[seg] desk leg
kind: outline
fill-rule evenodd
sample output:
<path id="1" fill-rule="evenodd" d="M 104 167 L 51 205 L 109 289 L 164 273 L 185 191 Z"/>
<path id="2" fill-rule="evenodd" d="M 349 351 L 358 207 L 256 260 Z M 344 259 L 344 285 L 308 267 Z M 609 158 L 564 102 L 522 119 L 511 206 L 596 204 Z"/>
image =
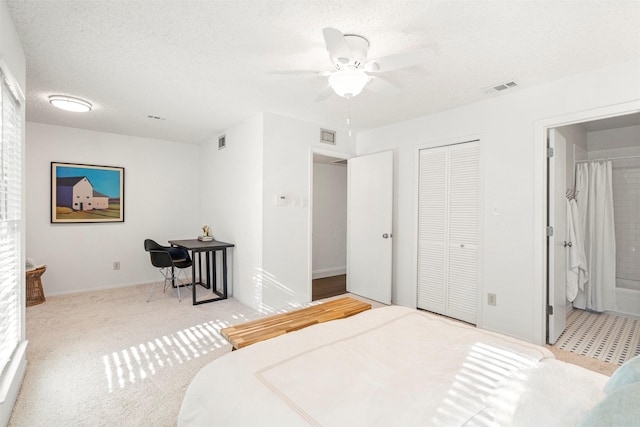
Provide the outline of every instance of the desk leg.
<path id="1" fill-rule="evenodd" d="M 205 288 L 210 289 L 212 281 L 211 281 L 210 260 L 209 250 L 208 252 L 205 252 L 206 268 L 206 284 L 202 283 L 202 284 Z M 215 268 L 214 266 L 214 270 L 215 272 Z"/>
<path id="2" fill-rule="evenodd" d="M 217 251 L 211 251 L 212 260 L 213 268 L 213 281 L 212 279 L 213 287 L 212 289 L 216 294 L 218 289 L 217 286 L 217 257 L 216 255 Z"/>
<path id="3" fill-rule="evenodd" d="M 227 297 L 227 252 L 226 248 L 223 248 L 222 252 L 223 260 L 223 298 L 226 299 Z"/>
<path id="4" fill-rule="evenodd" d="M 191 288 L 192 294 L 192 304 L 196 306 L 196 276 L 195 257 L 195 253 L 193 250 L 191 254 L 192 262 L 192 290 Z"/>

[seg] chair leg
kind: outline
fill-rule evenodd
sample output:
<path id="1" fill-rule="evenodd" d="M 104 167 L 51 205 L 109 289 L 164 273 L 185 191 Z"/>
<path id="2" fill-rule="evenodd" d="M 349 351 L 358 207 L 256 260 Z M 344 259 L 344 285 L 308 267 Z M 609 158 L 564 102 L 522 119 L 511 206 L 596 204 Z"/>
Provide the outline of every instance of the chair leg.
<path id="1" fill-rule="evenodd" d="M 172 274 L 169 274 L 170 271 L 169 268 L 163 268 L 165 269 L 160 270 L 164 277 L 164 287 L 163 292 L 165 292 L 166 294 L 167 285 L 170 279 L 171 281 L 172 279 Z"/>
<path id="2" fill-rule="evenodd" d="M 168 269 L 162 268 L 158 269 L 163 276 L 164 278 L 164 287 L 163 292 L 166 292 L 167 283 L 170 278 L 171 280 L 171 276 L 168 275 Z M 147 299 L 147 302 L 149 302 L 153 293 L 156 284 L 155 280 L 152 284 L 151 289 L 149 295 Z"/>
<path id="3" fill-rule="evenodd" d="M 178 299 L 180 303 L 181 301 L 180 286 L 180 282 L 178 277 L 174 275 L 174 283 L 175 283 L 178 295 Z"/>
<path id="4" fill-rule="evenodd" d="M 163 292 L 167 292 L 166 291 L 168 284 L 175 285 L 177 289 L 178 297 L 179 302 L 181 302 L 181 290 L 180 292 L 181 282 L 179 276 L 180 272 L 182 271 L 186 282 L 185 286 L 189 287 L 193 282 L 190 282 L 184 269 L 178 269 L 177 274 L 174 269 L 168 267 L 159 269 L 164 278 L 164 287 Z M 156 282 L 153 282 L 147 301 L 148 302 L 150 301 Z M 193 293 L 193 288 L 191 285 L 191 289 Z"/>
<path id="5" fill-rule="evenodd" d="M 182 284 L 182 283 L 179 278 L 181 272 L 183 273 L 185 282 L 187 282 L 183 285 L 189 288 L 191 285 L 191 289 L 192 293 L 194 291 L 193 289 L 192 282 L 190 282 L 185 270 L 183 269 L 179 269 L 175 277 L 176 279 L 176 284 L 178 291 L 179 301 L 181 301 L 180 296 L 180 288 Z"/>

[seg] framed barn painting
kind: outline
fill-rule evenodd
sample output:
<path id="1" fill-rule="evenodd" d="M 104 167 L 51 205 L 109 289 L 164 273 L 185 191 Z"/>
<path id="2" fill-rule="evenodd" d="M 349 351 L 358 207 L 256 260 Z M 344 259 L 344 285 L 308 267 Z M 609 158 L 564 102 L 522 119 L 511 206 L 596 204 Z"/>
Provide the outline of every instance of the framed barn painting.
<path id="1" fill-rule="evenodd" d="M 124 222 L 124 167 L 117 167 L 51 162 L 51 223 L 85 223 Z"/>

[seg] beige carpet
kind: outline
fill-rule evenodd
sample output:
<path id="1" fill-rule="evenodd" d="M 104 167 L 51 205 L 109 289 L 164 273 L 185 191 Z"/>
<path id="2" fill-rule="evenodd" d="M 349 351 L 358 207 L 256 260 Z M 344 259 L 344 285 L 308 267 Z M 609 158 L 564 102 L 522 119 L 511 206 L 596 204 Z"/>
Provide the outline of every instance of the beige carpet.
<path id="1" fill-rule="evenodd" d="M 118 289 L 48 298 L 44 304 L 27 308 L 26 329 L 29 342 L 27 353 L 27 371 L 9 425 L 16 426 L 174 426 L 185 389 L 199 369 L 210 361 L 230 351 L 230 345 L 217 333 L 221 328 L 260 317 L 258 313 L 233 299 L 193 307 L 188 299 L 178 302 L 175 291 L 169 290 L 163 295 L 161 286 L 147 304 L 149 285 Z"/>
<path id="2" fill-rule="evenodd" d="M 618 365 L 593 358 L 574 353 L 548 345 L 546 347 L 555 355 L 556 359 L 569 363 L 581 366 L 587 369 L 609 376 L 611 376 L 615 370 L 619 367 Z"/>

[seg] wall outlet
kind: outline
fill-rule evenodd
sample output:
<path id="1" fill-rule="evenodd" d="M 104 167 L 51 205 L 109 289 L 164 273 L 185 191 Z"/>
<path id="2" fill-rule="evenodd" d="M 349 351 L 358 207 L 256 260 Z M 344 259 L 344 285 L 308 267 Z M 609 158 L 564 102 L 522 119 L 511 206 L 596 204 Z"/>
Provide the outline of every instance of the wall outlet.
<path id="1" fill-rule="evenodd" d="M 113 270 L 120 270 L 120 262 L 118 261 L 114 262 L 113 263 Z"/>
<path id="2" fill-rule="evenodd" d="M 496 306 L 497 302 L 496 294 L 490 293 L 488 295 L 488 305 L 492 306 Z"/>

